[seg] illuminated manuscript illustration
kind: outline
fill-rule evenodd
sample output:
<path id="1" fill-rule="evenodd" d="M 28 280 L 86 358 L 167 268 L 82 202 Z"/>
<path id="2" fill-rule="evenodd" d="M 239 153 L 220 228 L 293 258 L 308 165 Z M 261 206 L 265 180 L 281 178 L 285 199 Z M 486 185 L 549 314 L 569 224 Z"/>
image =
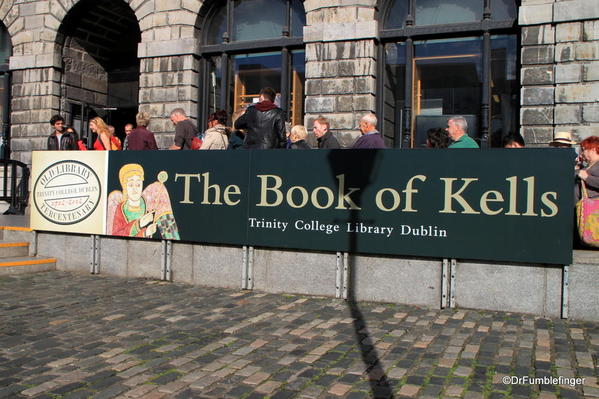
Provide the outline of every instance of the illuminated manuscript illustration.
<path id="1" fill-rule="evenodd" d="M 163 171 L 158 174 L 157 181 L 143 189 L 144 173 L 143 167 L 138 164 L 132 163 L 122 166 L 119 172 L 119 180 L 122 188 L 122 192 L 118 190 L 111 192 L 108 197 L 107 218 L 107 234 L 119 236 L 140 237 L 152 237 L 158 231 L 162 239 L 170 239 L 179 240 L 180 238 L 167 189 L 163 183 L 168 179 L 167 173 Z"/>

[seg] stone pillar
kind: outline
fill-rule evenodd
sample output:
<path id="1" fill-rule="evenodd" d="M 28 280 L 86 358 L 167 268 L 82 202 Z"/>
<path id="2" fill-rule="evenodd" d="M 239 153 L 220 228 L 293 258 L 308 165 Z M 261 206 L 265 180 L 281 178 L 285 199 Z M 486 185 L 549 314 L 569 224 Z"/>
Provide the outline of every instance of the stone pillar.
<path id="1" fill-rule="evenodd" d="M 11 36 L 13 51 L 9 64 L 12 76 L 11 101 L 11 158 L 30 164 L 32 150 L 46 149 L 47 137 L 51 130 L 49 119 L 60 109 L 60 76 L 61 60 L 53 42 L 58 23 L 54 15 L 50 15 L 49 1 L 41 1 L 13 4 L 9 0 L 2 5 L 3 10 L 7 4 L 10 8 L 7 14 L 0 15 Z"/>
<path id="2" fill-rule="evenodd" d="M 521 71 L 521 115 L 520 120 L 522 127 L 521 133 L 528 145 L 544 145 L 553 139 L 553 116 L 555 104 L 554 97 L 555 84 L 554 61 L 555 39 L 555 30 L 552 24 L 552 10 L 553 0 L 546 0 L 543 4 L 533 1 L 524 0 L 520 9 L 519 22 L 522 26 Z"/>
<path id="3" fill-rule="evenodd" d="M 144 2 L 147 7 L 143 15 L 136 9 L 136 14 L 140 19 L 140 26 L 142 33 L 142 42 L 137 49 L 140 60 L 140 78 L 139 109 L 150 113 L 151 117 L 149 128 L 155 135 L 159 148 L 165 149 L 174 143 L 174 127 L 169 118 L 171 110 L 175 108 L 183 108 L 191 119 L 197 124 L 199 93 L 198 89 L 199 73 L 199 60 L 197 56 L 199 47 L 198 31 L 196 25 L 198 14 L 204 2 L 200 0 L 157 0 Z"/>
<path id="4" fill-rule="evenodd" d="M 359 135 L 359 131 L 355 129 L 357 122 L 364 113 L 375 110 L 376 72 L 376 40 L 378 26 L 375 17 L 376 0 L 353 0 L 341 2 L 330 0 L 307 0 L 304 4 L 307 15 L 307 25 L 304 29 L 304 40 L 306 44 L 306 108 L 305 123 L 309 131 L 315 118 L 322 115 L 329 119 L 331 129 L 343 146 L 350 146 Z"/>
<path id="5" fill-rule="evenodd" d="M 590 135 L 596 134 L 599 127 L 599 107 L 595 104 L 599 95 L 599 9 L 594 2 L 586 0 L 568 0 L 564 1 L 544 0 L 523 0 L 519 16 L 519 23 L 522 27 L 521 115 L 522 133 L 528 144 L 541 146 L 546 145 L 557 131 L 571 131 L 578 141 Z"/>
<path id="6" fill-rule="evenodd" d="M 599 108 L 596 104 L 599 99 L 599 8 L 597 2 L 585 0 L 559 1 L 554 6 L 554 20 L 556 28 L 556 68 L 555 119 L 556 131 L 571 130 L 579 141 L 591 135 L 599 135 Z"/>
<path id="7" fill-rule="evenodd" d="M 199 44 L 197 40 L 193 38 L 161 42 L 156 42 L 140 45 L 139 54 L 141 58 L 140 91 L 139 96 L 140 110 L 149 112 L 152 118 L 148 129 L 155 133 L 158 146 L 162 149 L 167 148 L 174 143 L 174 126 L 169 118 L 170 112 L 175 108 L 183 108 L 191 119 L 197 124 L 198 102 L 199 59 L 193 55 L 197 50 Z"/>

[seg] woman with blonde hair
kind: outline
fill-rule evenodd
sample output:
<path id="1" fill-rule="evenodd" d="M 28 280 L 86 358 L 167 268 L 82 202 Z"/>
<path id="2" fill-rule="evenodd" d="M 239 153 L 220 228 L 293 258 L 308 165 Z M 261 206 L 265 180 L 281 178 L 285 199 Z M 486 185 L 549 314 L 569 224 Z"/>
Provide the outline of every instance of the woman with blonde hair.
<path id="1" fill-rule="evenodd" d="M 107 125 L 102 118 L 98 117 L 94 117 L 89 123 L 90 130 L 98 135 L 96 140 L 93 145 L 94 150 L 111 150 L 112 137 L 113 137 Z"/>
<path id="2" fill-rule="evenodd" d="M 310 149 L 310 147 L 305 140 L 307 136 L 307 129 L 302 125 L 296 125 L 292 127 L 291 132 L 289 137 L 291 141 L 290 149 Z"/>

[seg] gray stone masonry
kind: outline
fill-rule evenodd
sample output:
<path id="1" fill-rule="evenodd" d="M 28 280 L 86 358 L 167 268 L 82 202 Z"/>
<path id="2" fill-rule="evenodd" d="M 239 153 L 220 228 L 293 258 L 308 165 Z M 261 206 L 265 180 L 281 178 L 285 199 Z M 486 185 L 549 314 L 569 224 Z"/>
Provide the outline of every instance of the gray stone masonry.
<path id="1" fill-rule="evenodd" d="M 197 119 L 198 85 L 198 67 L 199 61 L 191 55 L 177 55 L 179 56 L 144 58 L 141 61 L 140 88 L 139 98 L 141 111 L 149 112 L 152 117 L 149 128 L 155 135 L 159 148 L 167 148 L 173 144 L 174 126 L 168 117 L 174 108 L 183 108 L 192 120 Z"/>
<path id="2" fill-rule="evenodd" d="M 377 36 L 377 25 L 375 17 L 375 1 L 347 0 L 349 1 L 306 1 L 304 5 L 307 13 L 307 25 L 304 29 L 304 39 L 306 43 L 306 107 L 305 124 L 310 128 L 314 119 L 321 114 L 330 120 L 330 128 L 339 140 L 342 146 L 351 146 L 360 133 L 355 128 L 361 115 L 367 112 L 375 111 L 376 77 L 376 44 L 373 39 Z"/>
<path id="3" fill-rule="evenodd" d="M 599 8 L 594 0 L 522 0 L 518 17 L 521 34 L 521 131 L 530 144 L 545 145 L 557 130 L 571 129 L 578 139 L 597 133 L 599 125 L 592 107 L 599 97 Z M 9 63 L 13 81 L 11 107 L 12 158 L 29 163 L 31 150 L 44 148 L 49 131 L 48 118 L 55 113 L 67 113 L 65 96 L 97 106 L 106 106 L 106 85 L 102 70 L 95 69 L 86 63 L 86 74 L 71 73 L 80 66 L 70 61 L 68 51 L 64 52 L 58 32 L 66 16 L 79 2 L 75 0 L 7 0 L 0 3 L 0 19 L 7 29 L 11 39 L 12 53 Z M 376 0 L 305 0 L 306 24 L 304 31 L 306 58 L 306 83 L 305 124 L 310 128 L 314 118 L 321 114 L 331 119 L 331 128 L 344 146 L 350 146 L 359 134 L 355 127 L 362 114 L 375 110 L 377 79 L 377 36 L 381 2 Z M 125 0 L 139 24 L 141 40 L 136 51 L 140 62 L 139 108 L 152 114 L 150 129 L 155 132 L 159 146 L 165 148 L 172 144 L 173 127 L 168 118 L 171 108 L 183 107 L 195 120 L 198 106 L 198 58 L 201 33 L 198 18 L 201 8 L 207 2 L 200 0 Z"/>
<path id="4" fill-rule="evenodd" d="M 558 131 L 570 130 L 578 142 L 588 136 L 599 134 L 599 124 L 593 107 L 599 98 L 599 74 L 597 67 L 599 56 L 599 26 L 597 22 L 599 10 L 595 1 L 583 0 L 524 0 L 519 10 L 519 23 L 522 29 L 521 117 L 522 133 L 528 143 L 534 145 L 544 145 L 552 139 L 554 133 Z"/>
<path id="5" fill-rule="evenodd" d="M 30 163 L 31 150 L 46 149 L 46 138 L 49 133 L 48 119 L 58 112 L 67 115 L 66 98 L 102 107 L 107 105 L 106 92 L 105 71 L 89 66 L 76 65 L 67 48 L 64 53 L 58 31 L 66 15 L 79 2 L 75 0 L 54 1 L 50 0 L 20 1 L 8 0 L 0 3 L 0 19 L 9 32 L 13 48 L 10 63 L 13 79 L 11 113 L 12 158 Z M 182 107 L 195 119 L 197 112 L 197 62 L 193 57 L 199 45 L 196 23 L 203 0 L 125 0 L 135 15 L 143 37 L 138 49 L 138 56 L 141 60 L 139 101 L 140 109 L 150 111 L 154 117 L 149 127 L 155 131 L 159 145 L 164 148 L 172 144 L 172 133 L 174 129 L 168 118 L 171 108 Z M 70 72 L 85 70 L 85 74 Z M 79 59 L 92 60 L 89 56 Z"/>

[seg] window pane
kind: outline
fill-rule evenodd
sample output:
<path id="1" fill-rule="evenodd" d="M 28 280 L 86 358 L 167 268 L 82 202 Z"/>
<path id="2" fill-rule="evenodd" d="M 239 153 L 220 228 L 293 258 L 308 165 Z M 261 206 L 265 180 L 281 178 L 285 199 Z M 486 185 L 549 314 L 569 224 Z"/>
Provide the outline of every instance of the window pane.
<path id="1" fill-rule="evenodd" d="M 292 125 L 303 124 L 304 106 L 305 92 L 304 88 L 305 80 L 305 50 L 298 50 L 291 53 L 292 67 L 292 74 L 290 84 L 291 90 L 291 94 L 289 97 L 290 105 L 288 109 L 290 110 L 290 118 Z"/>
<path id="2" fill-rule="evenodd" d="M 394 0 L 392 5 L 389 10 L 384 25 L 384 29 L 396 29 L 403 28 L 405 23 L 406 18 L 408 13 L 408 0 Z"/>
<path id="3" fill-rule="evenodd" d="M 232 98 L 233 104 L 233 112 L 257 102 L 259 97 L 260 90 L 265 87 L 270 87 L 274 89 L 276 93 L 280 93 L 281 73 L 281 68 L 282 60 L 280 51 L 279 52 L 265 53 L 235 55 L 233 58 L 233 94 Z"/>
<path id="4" fill-rule="evenodd" d="M 405 79 L 406 61 L 405 57 L 406 49 L 405 43 L 390 43 L 385 46 L 386 61 L 385 68 L 384 103 L 382 130 L 386 144 L 390 147 L 399 147 L 401 143 L 401 134 L 403 123 L 405 100 Z"/>
<path id="5" fill-rule="evenodd" d="M 208 112 L 209 114 L 214 112 L 220 108 L 221 100 L 221 88 L 223 76 L 222 65 L 222 58 L 218 55 L 207 60 L 208 69 L 209 73 L 208 80 L 209 89 L 208 91 L 209 95 L 208 102 Z"/>
<path id="6" fill-rule="evenodd" d="M 475 122 L 480 109 L 482 82 L 482 41 L 479 37 L 415 42 L 413 102 L 413 113 L 415 117 L 416 137 L 418 146 L 422 144 L 427 130 L 432 127 L 445 127 L 445 122 L 450 115 L 464 115 L 471 125 Z M 477 137 L 476 126 L 470 126 L 468 132 L 472 137 Z"/>
<path id="7" fill-rule="evenodd" d="M 223 42 L 223 35 L 226 31 L 227 27 L 226 10 L 225 6 L 218 9 L 216 13 L 210 18 L 210 23 L 207 34 L 206 39 L 206 44 L 219 44 Z"/>
<path id="8" fill-rule="evenodd" d="M 302 0 L 292 0 L 291 21 L 291 37 L 303 37 L 303 28 L 306 23 L 306 18 L 305 11 Z"/>
<path id="9" fill-rule="evenodd" d="M 416 0 L 415 21 L 416 25 L 434 25 L 478 21 L 482 20 L 483 4 L 483 0 Z"/>
<path id="10" fill-rule="evenodd" d="M 491 18 L 496 20 L 515 19 L 516 17 L 516 6 L 514 0 L 491 0 Z"/>
<path id="11" fill-rule="evenodd" d="M 491 37 L 491 125 L 490 129 L 491 135 L 491 146 L 496 147 L 500 147 L 504 136 L 518 131 L 518 109 L 519 87 L 517 77 L 517 41 L 515 35 L 500 35 Z"/>
<path id="12" fill-rule="evenodd" d="M 281 37 L 286 15 L 286 0 L 235 0 L 233 14 L 233 31 L 232 40 L 237 41 L 243 41 L 264 39 Z"/>

